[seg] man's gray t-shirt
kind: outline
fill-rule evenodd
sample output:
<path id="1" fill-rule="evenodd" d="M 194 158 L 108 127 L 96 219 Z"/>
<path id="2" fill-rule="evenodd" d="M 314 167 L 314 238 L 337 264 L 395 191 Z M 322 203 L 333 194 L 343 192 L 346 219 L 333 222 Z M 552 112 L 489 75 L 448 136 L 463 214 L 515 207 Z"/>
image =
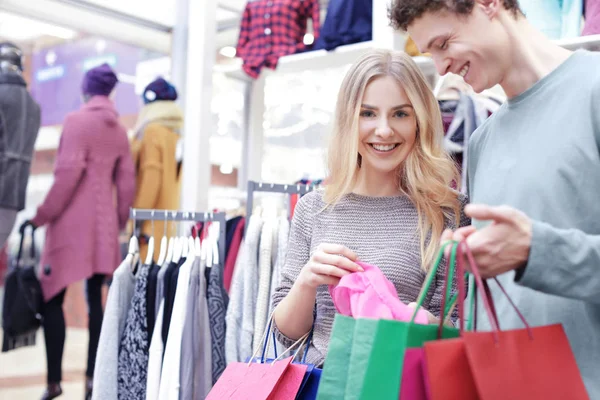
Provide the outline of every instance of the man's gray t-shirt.
<path id="1" fill-rule="evenodd" d="M 468 182 L 470 203 L 508 205 L 525 212 L 533 221 L 533 238 L 528 263 L 518 284 L 514 281 L 515 271 L 500 276 L 501 282 L 531 325 L 536 326 L 560 323 L 564 326 L 591 399 L 600 399 L 600 54 L 577 50 L 566 61 L 524 93 L 508 101 L 471 136 L 469 147 Z M 495 284 L 490 283 L 502 329 L 520 328 L 524 326 Z M 489 330 L 489 323 L 483 307 L 478 307 L 478 329 Z M 473 221 L 476 226 L 483 226 L 481 221 Z"/>

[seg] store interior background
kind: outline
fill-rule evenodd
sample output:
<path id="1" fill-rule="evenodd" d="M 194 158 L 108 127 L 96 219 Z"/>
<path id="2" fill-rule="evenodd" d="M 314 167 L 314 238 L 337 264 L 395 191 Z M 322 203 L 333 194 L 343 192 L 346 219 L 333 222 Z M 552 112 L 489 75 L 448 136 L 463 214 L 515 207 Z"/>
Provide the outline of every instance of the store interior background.
<path id="1" fill-rule="evenodd" d="M 236 209 L 245 205 L 247 180 L 289 184 L 302 179 L 322 179 L 325 175 L 325 151 L 339 85 L 347 68 L 363 52 L 374 47 L 403 49 L 405 37 L 392 31 L 387 22 L 386 1 L 374 0 L 373 41 L 345 46 L 328 53 L 323 50 L 281 58 L 277 71 L 265 70 L 258 80 L 252 80 L 242 72 L 240 59 L 235 57 L 240 21 L 247 0 L 210 0 L 202 1 L 175 0 L 1 0 L 0 5 L 0 41 L 12 41 L 25 51 L 25 78 L 33 95 L 42 108 L 42 127 L 38 137 L 28 190 L 26 210 L 20 213 L 17 223 L 31 216 L 50 188 L 54 162 L 64 117 L 81 106 L 80 83 L 85 71 L 106 61 L 117 71 L 120 80 L 115 101 L 123 123 L 132 135 L 141 103 L 142 88 L 159 75 L 175 82 L 186 119 L 184 138 L 185 147 L 182 210 Z M 44 358 L 23 358 L 22 354 L 0 355 L 0 398 L 31 398 L 27 397 L 10 397 L 7 389 L 20 373 L 35 364 L 36 374 L 43 377 L 45 366 Z M 85 327 L 86 315 L 83 286 L 70 287 L 66 307 L 75 307 L 66 313 L 70 327 Z M 562 41 L 564 47 L 600 50 L 600 35 Z M 438 77 L 430 60 L 419 56 L 417 61 L 433 85 Z M 67 342 L 67 361 L 79 345 L 84 355 L 85 334 L 80 345 Z M 321 22 L 325 16 L 328 0 L 321 0 Z M 315 39 L 307 33 L 305 43 L 310 44 Z M 73 373 L 74 381 L 79 382 L 84 377 Z M 43 232 L 38 232 L 36 238 L 43 239 Z M 28 387 L 26 380 L 17 387 Z M 65 366 L 69 377 L 69 360 Z"/>

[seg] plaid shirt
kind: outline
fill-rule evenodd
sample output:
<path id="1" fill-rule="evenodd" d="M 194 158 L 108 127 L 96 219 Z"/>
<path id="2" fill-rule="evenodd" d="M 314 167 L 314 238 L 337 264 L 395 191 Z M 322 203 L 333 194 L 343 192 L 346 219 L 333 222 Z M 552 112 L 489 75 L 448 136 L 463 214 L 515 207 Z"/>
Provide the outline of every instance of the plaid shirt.
<path id="1" fill-rule="evenodd" d="M 244 60 L 243 69 L 248 75 L 254 78 L 258 77 L 263 67 L 275 68 L 280 57 L 304 51 L 306 47 L 303 42 L 304 36 L 307 32 L 307 21 L 310 17 L 313 22 L 313 32 L 316 41 L 320 27 L 319 0 L 250 0 L 247 4 L 243 15 L 239 39 L 237 47 L 237 54 Z"/>

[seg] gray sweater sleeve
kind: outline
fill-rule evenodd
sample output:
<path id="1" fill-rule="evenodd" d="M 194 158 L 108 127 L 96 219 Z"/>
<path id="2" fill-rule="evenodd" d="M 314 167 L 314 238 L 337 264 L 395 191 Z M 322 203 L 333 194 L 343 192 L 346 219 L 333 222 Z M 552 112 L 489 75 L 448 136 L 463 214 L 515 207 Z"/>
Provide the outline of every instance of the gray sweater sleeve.
<path id="1" fill-rule="evenodd" d="M 517 282 L 522 285 L 546 293 L 585 301 L 595 304 L 600 304 L 600 235 L 592 235 L 578 229 L 559 229 L 547 223 L 534 220 L 532 228 L 532 241 L 528 261 L 522 273 L 517 275 Z M 598 151 L 600 151 L 600 74 L 596 74 L 591 96 L 593 112 L 591 112 L 594 137 Z M 585 172 L 580 173 L 585 176 Z"/>
<path id="2" fill-rule="evenodd" d="M 301 270 L 310 259 L 312 230 L 313 218 L 317 210 L 314 209 L 314 197 L 309 194 L 301 198 L 297 203 L 291 225 L 285 261 L 281 272 L 279 285 L 272 296 L 273 307 L 274 309 L 289 292 L 292 286 L 298 277 Z M 274 329 L 276 333 L 277 339 L 286 349 L 296 342 L 282 334 L 273 322 Z"/>

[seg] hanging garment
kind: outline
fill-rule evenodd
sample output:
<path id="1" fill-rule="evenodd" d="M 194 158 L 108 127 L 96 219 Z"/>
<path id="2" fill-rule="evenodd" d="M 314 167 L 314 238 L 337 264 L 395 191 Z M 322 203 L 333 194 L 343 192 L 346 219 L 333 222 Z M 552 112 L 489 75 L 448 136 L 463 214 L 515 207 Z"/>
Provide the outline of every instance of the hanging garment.
<path id="1" fill-rule="evenodd" d="M 125 259 L 114 273 L 108 294 L 97 351 L 94 373 L 94 389 L 92 393 L 92 400 L 118 399 L 118 375 L 119 349 L 126 323 L 128 314 L 136 283 L 131 263 Z"/>
<path id="2" fill-rule="evenodd" d="M 289 220 L 285 217 L 280 217 L 279 222 L 278 245 L 276 262 L 275 262 L 272 275 L 271 285 L 269 300 L 269 316 L 273 311 L 273 307 L 272 302 L 273 294 L 279 285 L 280 281 L 281 270 L 285 262 L 289 237 L 289 233 L 290 225 Z"/>
<path id="3" fill-rule="evenodd" d="M 385 276 L 379 268 L 362 262 L 356 263 L 363 268 L 365 272 L 355 272 L 342 277 L 336 286 L 329 286 L 330 295 L 339 314 L 356 318 L 364 318 L 396 320 L 406 322 L 410 321 L 415 310 L 410 308 L 399 299 L 395 286 Z M 415 323 L 422 324 L 428 324 L 428 314 L 423 310 L 419 310 L 415 318 Z"/>
<path id="4" fill-rule="evenodd" d="M 475 101 L 471 96 L 461 93 L 458 102 L 451 102 L 451 104 L 456 104 L 452 121 L 449 126 L 445 135 L 444 142 L 444 147 L 451 153 L 457 153 L 461 155 L 460 164 L 462 172 L 461 175 L 461 192 L 466 195 L 467 185 L 467 176 L 466 172 L 468 165 L 468 148 L 469 138 L 478 127 L 482 125 L 487 118 L 487 113 L 481 115 L 480 110 L 475 106 Z"/>
<path id="5" fill-rule="evenodd" d="M 244 239 L 242 239 L 240 250 L 234 269 L 230 293 L 230 300 L 226 314 L 226 337 L 225 341 L 226 363 L 237 362 L 242 362 L 241 351 L 241 342 L 243 302 L 244 276 L 244 265 L 242 261 L 246 259 L 246 254 L 247 250 Z M 250 233 L 250 225 L 248 230 Z"/>
<path id="6" fill-rule="evenodd" d="M 170 323 L 167 342 L 165 344 L 165 349 L 159 394 L 159 399 L 164 400 L 179 399 L 180 367 L 182 347 L 182 339 L 183 331 L 186 315 L 188 293 L 191 270 L 195 257 L 189 256 L 180 268 L 177 280 L 177 285 L 173 308 L 172 316 Z"/>
<path id="7" fill-rule="evenodd" d="M 154 306 L 156 298 L 158 279 L 158 275 L 160 268 L 159 266 L 153 263 L 149 268 L 147 289 L 146 294 L 146 305 L 147 321 L 148 333 L 149 341 L 151 342 L 155 324 L 156 320 L 156 311 Z"/>
<path id="8" fill-rule="evenodd" d="M 226 221 L 226 248 L 225 257 L 227 258 L 230 252 L 231 244 L 238 225 L 244 218 L 240 216 L 237 216 Z"/>
<path id="9" fill-rule="evenodd" d="M 254 325 L 258 292 L 259 278 L 258 258 L 260 238 L 264 222 L 261 217 L 253 215 L 250 221 L 255 220 L 253 230 L 248 229 L 246 245 L 247 246 L 246 257 L 243 261 L 244 265 L 243 290 L 243 297 L 242 306 L 243 310 L 242 319 L 242 330 L 240 334 L 240 340 L 241 356 L 244 360 L 253 355 L 253 345 Z"/>
<path id="10" fill-rule="evenodd" d="M 135 290 L 127 316 L 127 320 L 123 334 L 120 341 L 120 345 L 118 365 L 118 400 L 142 400 L 146 398 L 146 388 L 148 361 L 148 338 L 147 317 L 146 308 L 147 282 L 149 270 L 149 266 L 143 264 L 140 268 L 136 278 L 136 283 Z"/>
<path id="11" fill-rule="evenodd" d="M 87 279 L 96 274 L 111 275 L 121 262 L 121 257 L 118 239 L 120 230 L 124 228 L 129 218 L 129 212 L 135 192 L 135 174 L 126 131 L 120 122 L 113 102 L 107 96 L 93 96 L 79 111 L 69 114 L 65 120 L 57 155 L 53 184 L 32 222 L 39 227 L 48 224 L 45 243 L 41 261 L 42 268 L 51 272 L 40 275 L 40 282 L 47 302 L 72 283 Z M 115 206 L 115 187 L 117 201 Z"/>
<path id="12" fill-rule="evenodd" d="M 163 319 L 162 333 L 163 343 L 167 343 L 171 321 L 176 293 L 178 289 L 178 276 L 180 268 L 185 262 L 185 258 L 181 258 L 178 264 L 171 262 L 165 274 L 164 283 L 164 297 L 165 303 Z"/>
<path id="13" fill-rule="evenodd" d="M 330 0 L 328 6 L 326 17 L 318 38 L 315 42 L 314 49 L 317 50 L 324 49 L 328 51 L 332 50 L 340 46 L 350 44 L 368 41 L 372 40 L 372 0 Z"/>
<path id="14" fill-rule="evenodd" d="M 204 260 L 196 259 L 192 267 L 187 303 L 187 314 L 183 331 L 182 344 L 180 387 L 180 400 L 196 400 L 205 399 L 212 387 L 212 375 L 213 371 L 211 331 L 207 329 L 210 325 L 206 288 L 205 272 L 206 264 Z"/>
<path id="15" fill-rule="evenodd" d="M 224 273 L 224 286 L 227 292 L 231 291 L 230 290 L 232 281 L 235 267 L 242 241 L 244 233 L 246 222 L 245 218 L 241 218 L 236 227 L 231 240 L 226 257 Z"/>
<path id="16" fill-rule="evenodd" d="M 165 261 L 161 267 L 158 273 L 157 278 L 157 285 L 155 303 L 155 312 L 158 319 L 158 313 L 160 305 L 164 298 L 164 285 L 165 275 L 170 264 L 170 261 Z M 163 313 L 164 315 L 164 310 Z"/>
<path id="17" fill-rule="evenodd" d="M 41 118 L 40 107 L 27 90 L 27 83 L 20 74 L 9 72 L 2 72 L 0 76 L 0 118 L 2 122 L 2 146 L 0 150 L 0 175 L 3 179 L 0 183 L 0 209 L 11 210 L 15 213 L 24 209 L 26 201 L 27 185 L 30 176 L 31 166 L 35 145 L 40 129 Z M 4 240 L 1 240 L 0 246 L 4 246 Z"/>
<path id="18" fill-rule="evenodd" d="M 258 289 L 256 301 L 254 320 L 253 351 L 256 351 L 262 344 L 263 333 L 267 323 L 268 318 L 268 314 L 272 265 L 273 225 L 277 222 L 274 220 L 266 220 L 263 227 L 260 239 L 260 246 L 258 263 L 259 265 L 258 276 Z"/>
<path id="19" fill-rule="evenodd" d="M 294 54 L 303 51 L 307 48 L 303 41 L 307 30 L 307 20 L 312 18 L 313 28 L 313 35 L 318 39 L 320 28 L 319 0 L 253 0 L 248 2 L 243 14 L 237 48 L 237 55 L 243 59 L 243 69 L 251 78 L 257 78 L 264 67 L 275 69 L 279 58 L 283 56 Z"/>
<path id="20" fill-rule="evenodd" d="M 223 277 L 222 264 L 220 263 L 211 266 L 208 284 L 208 309 L 210 321 L 210 329 L 212 344 L 212 383 L 214 385 L 225 369 L 226 365 L 225 348 L 225 343 L 226 327 L 225 322 L 227 306 L 229 301 L 227 293 L 223 286 Z"/>
<path id="21" fill-rule="evenodd" d="M 585 23 L 582 35 L 591 35 L 600 34 L 600 0 L 585 0 Z"/>
<path id="22" fill-rule="evenodd" d="M 159 310 L 157 316 L 155 328 L 152 334 L 149 352 L 148 370 L 146 388 L 146 400 L 157 400 L 159 395 L 162 364 L 162 360 L 164 349 L 164 345 L 162 341 L 162 325 L 164 309 L 164 300 L 162 300 L 159 306 Z"/>
<path id="23" fill-rule="evenodd" d="M 581 23 L 583 7 L 583 0 L 520 0 L 519 4 L 527 19 L 535 28 L 539 30 L 551 39 L 561 39 L 574 38 L 580 36 L 581 30 Z"/>
<path id="24" fill-rule="evenodd" d="M 175 101 L 162 100 L 153 102 L 144 106 L 140 111 L 133 141 L 132 146 L 137 178 L 136 195 L 133 207 L 143 209 L 173 210 L 179 207 L 181 189 L 181 164 L 178 160 L 178 147 L 182 146 L 181 137 L 179 133 L 183 126 L 184 121 L 182 112 Z M 142 225 L 142 234 L 149 237 L 154 235 L 155 243 L 159 243 L 165 232 L 165 221 L 144 221 Z M 146 260 L 147 243 L 140 243 L 140 255 L 142 259 Z M 167 232 L 171 232 L 174 222 L 167 222 Z M 158 253 L 154 253 L 154 261 L 157 261 Z"/>

